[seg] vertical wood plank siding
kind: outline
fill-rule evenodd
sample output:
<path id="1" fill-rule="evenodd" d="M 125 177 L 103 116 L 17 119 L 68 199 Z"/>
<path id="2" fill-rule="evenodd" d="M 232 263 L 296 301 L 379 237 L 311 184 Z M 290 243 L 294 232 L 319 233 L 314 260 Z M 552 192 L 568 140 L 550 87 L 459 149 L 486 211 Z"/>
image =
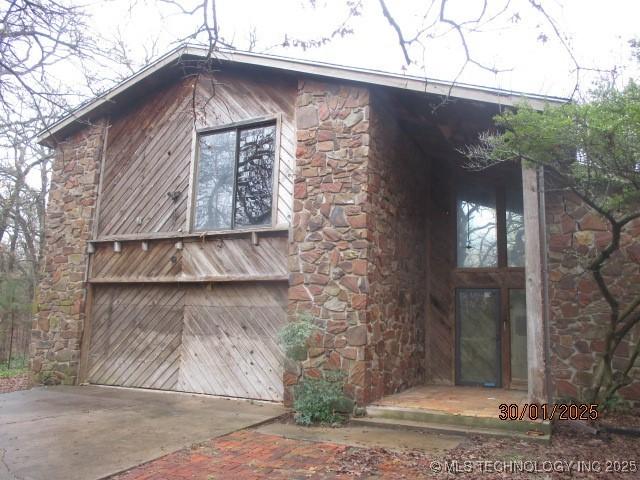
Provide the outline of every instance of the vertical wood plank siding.
<path id="1" fill-rule="evenodd" d="M 266 116 L 281 115 L 280 145 L 278 170 L 277 217 L 273 224 L 287 224 L 291 215 L 293 184 L 292 174 L 295 162 L 295 148 L 294 107 L 297 82 L 281 77 L 262 76 L 258 79 L 250 79 L 235 74 L 219 72 L 211 76 L 192 77 L 164 88 L 135 104 L 111 121 L 101 196 L 98 236 L 140 233 L 185 231 L 187 224 L 187 208 L 192 142 L 194 128 L 214 127 Z M 175 201 L 169 196 L 169 192 L 180 192 Z"/>
<path id="2" fill-rule="evenodd" d="M 282 352 L 276 341 L 276 332 L 286 321 L 287 283 L 262 285 L 254 283 L 239 283 L 231 285 L 128 285 L 124 286 L 100 285 L 95 287 L 88 379 L 91 383 L 201 393 L 276 401 L 282 400 Z"/>

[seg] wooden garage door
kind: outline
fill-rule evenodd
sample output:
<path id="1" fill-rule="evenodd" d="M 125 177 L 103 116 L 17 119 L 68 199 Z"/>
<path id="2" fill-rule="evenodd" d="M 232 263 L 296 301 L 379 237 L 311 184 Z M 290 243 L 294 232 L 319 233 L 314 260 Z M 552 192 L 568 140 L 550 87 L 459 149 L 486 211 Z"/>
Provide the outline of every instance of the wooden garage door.
<path id="1" fill-rule="evenodd" d="M 93 307 L 88 379 L 91 383 L 170 390 L 269 400 L 282 400 L 282 354 L 276 340 L 277 331 L 286 321 L 287 284 L 243 284 L 187 285 L 130 285 L 122 286 L 100 285 L 95 287 Z"/>

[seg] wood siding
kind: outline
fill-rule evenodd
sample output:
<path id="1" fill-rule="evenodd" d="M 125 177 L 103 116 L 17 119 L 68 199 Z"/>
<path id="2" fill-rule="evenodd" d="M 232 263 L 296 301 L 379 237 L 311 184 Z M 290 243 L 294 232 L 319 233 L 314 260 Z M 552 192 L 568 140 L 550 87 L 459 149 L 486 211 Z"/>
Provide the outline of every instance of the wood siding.
<path id="1" fill-rule="evenodd" d="M 278 159 L 277 218 L 273 219 L 273 224 L 288 224 L 290 219 L 293 195 L 292 174 L 295 162 L 295 141 L 294 108 L 297 81 L 282 76 L 264 75 L 257 79 L 221 71 L 210 77 L 189 78 L 159 90 L 123 112 L 111 121 L 101 183 L 98 237 L 139 233 L 170 232 L 186 232 L 194 128 L 216 127 L 266 116 L 281 116 Z M 170 197 L 171 192 L 180 192 L 175 200 Z"/>
<path id="2" fill-rule="evenodd" d="M 89 353 L 89 378 L 90 383 L 171 390 L 177 387 L 182 332 L 185 289 L 168 286 L 103 286 L 95 289 L 92 316 L 91 346 Z"/>
<path id="3" fill-rule="evenodd" d="M 98 384 L 160 389 L 277 401 L 282 400 L 282 353 L 276 341 L 277 330 L 287 321 L 285 316 L 287 284 L 269 284 L 240 283 L 231 285 L 101 285 L 96 287 L 92 313 L 92 329 L 89 356 L 88 381 Z"/>
<path id="4" fill-rule="evenodd" d="M 277 342 L 277 332 L 286 322 L 285 312 L 287 293 L 287 285 L 225 284 L 207 288 L 189 289 L 186 298 L 181 366 L 177 390 L 201 393 L 214 393 L 225 396 L 271 400 L 277 401 L 283 398 L 282 368 L 283 356 Z"/>
<path id="5" fill-rule="evenodd" d="M 176 240 L 156 240 L 148 242 L 149 247 L 147 251 L 142 250 L 140 241 L 123 242 L 121 252 L 114 252 L 112 243 L 99 244 L 93 256 L 90 277 L 92 283 L 105 283 L 128 282 L 132 283 L 151 282 L 176 282 L 261 280 L 287 279 L 286 267 L 287 237 L 281 236 L 261 236 L 257 246 L 248 238 L 209 238 L 205 240 L 193 239 L 183 241 L 183 250 L 176 249 Z"/>

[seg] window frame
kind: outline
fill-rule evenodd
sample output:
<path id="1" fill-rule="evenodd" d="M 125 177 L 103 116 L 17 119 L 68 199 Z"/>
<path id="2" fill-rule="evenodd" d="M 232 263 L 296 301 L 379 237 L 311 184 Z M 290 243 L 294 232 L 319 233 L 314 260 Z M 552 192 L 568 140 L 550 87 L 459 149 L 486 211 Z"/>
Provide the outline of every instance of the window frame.
<path id="1" fill-rule="evenodd" d="M 197 128 L 193 128 L 189 179 L 188 198 L 186 217 L 186 232 L 191 233 L 196 233 L 204 235 L 211 235 L 238 232 L 247 232 L 273 230 L 277 224 L 279 175 L 282 114 L 278 114 L 253 118 L 241 121 Z M 223 133 L 229 131 L 238 131 L 246 128 L 259 127 L 273 125 L 275 129 L 274 162 L 272 171 L 271 220 L 269 224 L 236 228 L 213 230 L 195 230 L 195 204 L 197 196 L 197 183 L 200 161 L 200 138 L 210 134 Z M 235 224 L 235 213 L 237 169 L 239 136 L 236 134 L 236 152 L 234 170 L 234 183 L 232 223 Z"/>

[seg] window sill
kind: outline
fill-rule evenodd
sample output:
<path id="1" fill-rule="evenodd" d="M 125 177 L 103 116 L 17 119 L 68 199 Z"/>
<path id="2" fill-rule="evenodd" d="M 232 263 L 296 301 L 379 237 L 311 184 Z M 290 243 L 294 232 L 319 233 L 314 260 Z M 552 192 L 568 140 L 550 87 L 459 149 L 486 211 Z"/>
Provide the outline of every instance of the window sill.
<path id="1" fill-rule="evenodd" d="M 88 241 L 95 244 L 110 242 L 142 241 L 161 240 L 176 240 L 191 239 L 214 238 L 218 237 L 222 238 L 249 237 L 254 234 L 262 235 L 279 234 L 288 233 L 290 226 L 283 224 L 266 227 L 229 230 L 225 230 L 194 232 L 185 233 L 181 232 L 151 232 L 130 234 L 110 235 Z"/>
<path id="2" fill-rule="evenodd" d="M 486 273 L 509 272 L 522 272 L 526 269 L 523 267 L 455 267 L 453 270 L 454 273 Z"/>

